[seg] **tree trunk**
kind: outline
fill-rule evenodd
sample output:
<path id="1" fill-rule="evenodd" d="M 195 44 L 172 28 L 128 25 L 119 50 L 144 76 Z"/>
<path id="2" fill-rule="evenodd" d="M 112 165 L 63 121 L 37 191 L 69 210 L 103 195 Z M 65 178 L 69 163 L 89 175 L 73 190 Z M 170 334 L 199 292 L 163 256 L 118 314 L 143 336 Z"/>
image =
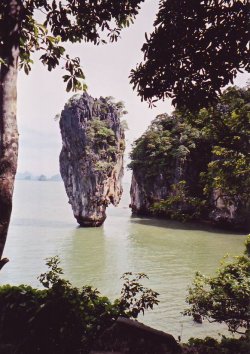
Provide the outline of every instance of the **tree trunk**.
<path id="1" fill-rule="evenodd" d="M 13 193 L 15 176 L 17 167 L 18 147 L 18 134 L 16 118 L 17 92 L 17 79 L 19 51 L 19 31 L 21 4 L 21 0 L 6 0 L 4 5 L 2 21 L 4 24 L 1 35 L 2 43 L 0 46 L 0 57 L 5 62 L 1 64 L 0 75 L 0 270 L 7 260 L 2 258 L 4 248 L 6 240 L 12 209 L 12 197 Z"/>

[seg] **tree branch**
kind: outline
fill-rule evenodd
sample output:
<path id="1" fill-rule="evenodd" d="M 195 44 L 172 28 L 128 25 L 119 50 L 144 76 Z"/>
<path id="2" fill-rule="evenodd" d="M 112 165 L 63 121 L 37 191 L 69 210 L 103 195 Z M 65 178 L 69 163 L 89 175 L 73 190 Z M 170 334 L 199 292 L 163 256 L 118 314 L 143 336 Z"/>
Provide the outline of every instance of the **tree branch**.
<path id="1" fill-rule="evenodd" d="M 9 262 L 9 259 L 8 258 L 4 258 L 0 260 L 0 271 L 2 269 L 5 264 Z"/>

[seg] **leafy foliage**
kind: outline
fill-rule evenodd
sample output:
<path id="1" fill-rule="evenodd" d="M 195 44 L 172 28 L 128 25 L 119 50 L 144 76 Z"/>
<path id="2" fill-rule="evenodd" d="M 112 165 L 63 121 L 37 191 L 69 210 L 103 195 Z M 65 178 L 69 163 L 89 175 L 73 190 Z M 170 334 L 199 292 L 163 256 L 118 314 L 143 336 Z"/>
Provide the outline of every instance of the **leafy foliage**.
<path id="1" fill-rule="evenodd" d="M 95 139 L 95 143 L 99 145 L 106 144 L 111 144 L 111 145 L 115 143 L 115 136 L 114 132 L 109 126 L 107 121 L 101 120 L 97 117 L 92 120 L 91 120 L 89 125 L 88 134 L 91 139 Z"/>
<path id="2" fill-rule="evenodd" d="M 249 338 L 242 337 L 238 339 L 234 338 L 227 338 L 223 336 L 220 342 L 215 339 L 210 337 L 206 337 L 205 339 L 194 338 L 190 338 L 188 342 L 183 345 L 183 354 L 241 354 L 245 354 L 249 352 L 250 348 L 250 343 Z"/>
<path id="3" fill-rule="evenodd" d="M 229 262 L 223 261 L 215 276 L 205 276 L 198 272 L 195 277 L 193 283 L 193 287 L 189 287 L 189 294 L 186 301 L 192 306 L 183 313 L 192 316 L 197 315 L 197 314 L 211 321 L 215 321 L 220 323 L 225 322 L 230 332 L 244 333 L 250 329 L 250 314 L 249 310 L 250 288 L 250 260 L 248 252 L 246 255 L 235 257 L 233 261 Z M 249 250 L 250 238 L 250 234 L 246 241 L 247 250 Z"/>
<path id="4" fill-rule="evenodd" d="M 143 1 L 141 0 L 104 1 L 94 0 L 86 1 L 76 0 L 70 1 L 24 0 L 26 1 L 16 0 L 20 8 L 17 21 L 20 28 L 19 38 L 20 52 L 20 67 L 24 69 L 25 73 L 29 74 L 33 63 L 32 54 L 38 51 L 42 52 L 40 59 L 49 71 L 55 69 L 64 60 L 64 68 L 67 73 L 63 77 L 67 91 L 86 90 L 86 85 L 84 82 L 85 76 L 81 67 L 79 57 L 71 58 L 65 53 L 65 49 L 62 43 L 67 42 L 91 42 L 96 45 L 102 44 L 106 43 L 105 36 L 111 42 L 117 41 L 123 28 L 128 26 L 132 23 L 140 8 L 139 4 Z M 9 63 L 9 58 L 4 57 L 4 48 L 8 45 L 9 27 L 9 23 L 12 19 L 11 7 L 10 1 L 0 0 L 0 37 L 1 57 L 1 63 Z M 100 34 L 105 33 L 104 38 Z"/>
<path id="5" fill-rule="evenodd" d="M 173 104 L 179 107 L 187 107 L 192 110 L 208 106 L 216 100 L 221 88 L 233 81 L 239 71 L 245 70 L 250 72 L 249 59 L 249 21 L 248 17 L 249 11 L 249 2 L 245 0 L 213 0 L 209 1 L 185 0 L 161 0 L 158 14 L 154 24 L 154 31 L 148 38 L 146 34 L 146 41 L 142 48 L 145 61 L 137 66 L 131 73 L 131 82 L 136 89 L 142 100 L 147 100 L 152 104 L 159 99 L 163 99 L 168 97 L 173 99 Z"/>
<path id="6" fill-rule="evenodd" d="M 112 109 L 115 109 L 117 113 L 120 118 L 128 113 L 125 108 L 125 103 L 122 101 L 120 101 L 116 102 L 114 98 L 115 97 L 109 96 L 105 98 L 105 100 L 108 104 L 110 106 L 114 108 Z"/>
<path id="7" fill-rule="evenodd" d="M 191 117 L 191 124 L 200 129 L 202 134 L 210 141 L 211 146 L 212 158 L 208 165 L 207 171 L 201 174 L 201 178 L 204 182 L 204 192 L 207 196 L 211 196 L 213 190 L 221 191 L 220 195 L 223 195 L 224 201 L 228 206 L 232 205 L 241 206 L 247 215 L 250 207 L 250 202 L 249 198 L 250 192 L 250 106 L 250 88 L 238 89 L 235 87 L 231 87 L 221 96 L 220 101 L 214 108 L 206 109 L 202 109 L 196 118 Z"/>
<path id="8" fill-rule="evenodd" d="M 147 288 L 141 284 L 141 280 L 145 278 L 149 279 L 145 273 L 139 273 L 135 275 L 129 272 L 123 274 L 122 278 L 121 278 L 124 282 L 123 286 L 121 290 L 120 308 L 121 308 L 123 313 L 128 317 L 137 318 L 141 311 L 144 315 L 144 311 L 149 308 L 152 309 L 154 305 L 158 305 L 159 301 L 158 302 L 157 298 L 159 294 L 151 289 Z"/>
<path id="9" fill-rule="evenodd" d="M 191 197 L 186 187 L 186 180 L 182 180 L 176 184 L 171 185 L 170 190 L 170 196 L 163 200 L 156 202 L 150 207 L 150 211 L 154 214 L 159 215 L 163 215 L 175 220 L 186 221 L 196 219 L 200 217 L 206 204 L 205 200 L 203 200 L 197 197 Z"/>
<path id="10" fill-rule="evenodd" d="M 86 151 L 87 153 L 95 163 L 95 171 L 103 171 L 109 174 L 112 170 L 114 166 L 117 156 L 123 149 L 120 143 L 124 141 L 124 130 L 121 124 L 120 132 L 122 136 L 118 139 L 115 133 L 114 128 L 110 123 L 107 118 L 108 114 L 112 114 L 115 113 L 118 117 L 122 114 L 119 108 L 115 103 L 110 104 L 109 100 L 104 99 L 98 103 L 98 107 L 100 111 L 97 110 L 98 116 L 88 121 L 88 124 L 86 132 Z"/>
<path id="11" fill-rule="evenodd" d="M 53 257 L 47 260 L 48 271 L 40 275 L 39 280 L 46 289 L 38 290 L 25 285 L 15 286 L 5 285 L 0 287 L 0 306 L 1 310 L 0 317 L 0 350 L 5 346 L 11 346 L 14 353 L 52 353 L 56 354 L 71 353 L 88 353 L 100 334 L 114 322 L 119 316 L 136 317 L 147 308 L 151 308 L 159 302 L 155 299 L 158 294 L 141 285 L 138 281 L 143 276 L 137 275 L 128 283 L 126 274 L 121 297 L 112 304 L 108 298 L 100 296 L 97 290 L 89 286 L 84 286 L 80 289 L 72 286 L 70 282 L 61 278 L 62 271 L 58 257 Z M 133 303 L 133 312 L 130 308 Z"/>
<path id="12" fill-rule="evenodd" d="M 135 169 L 140 167 L 148 177 L 157 175 L 164 170 L 167 166 L 172 165 L 171 160 L 177 157 L 184 161 L 186 160 L 190 152 L 195 146 L 195 141 L 199 136 L 199 132 L 195 127 L 194 129 L 178 115 L 169 116 L 166 114 L 162 114 L 157 116 L 144 134 L 138 139 L 137 139 L 133 145 L 133 149 L 130 155 L 131 159 L 131 163 L 129 164 L 129 168 Z"/>

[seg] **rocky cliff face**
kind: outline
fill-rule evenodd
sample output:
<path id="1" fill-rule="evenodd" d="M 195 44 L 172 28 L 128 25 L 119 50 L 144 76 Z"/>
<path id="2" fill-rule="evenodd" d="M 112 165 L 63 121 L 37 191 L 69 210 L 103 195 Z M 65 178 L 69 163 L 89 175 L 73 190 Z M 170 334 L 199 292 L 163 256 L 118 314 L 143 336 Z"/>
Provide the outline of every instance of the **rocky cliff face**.
<path id="1" fill-rule="evenodd" d="M 186 190 L 191 188 L 193 196 L 198 198 L 201 193 L 198 183 L 197 165 L 203 165 L 207 159 L 205 155 L 201 158 L 192 151 L 193 147 L 198 144 L 199 136 L 199 132 L 195 129 L 191 129 L 185 124 L 177 119 L 166 114 L 162 114 L 157 117 L 143 136 L 136 141 L 131 156 L 132 161 L 130 166 L 133 172 L 130 194 L 131 194 L 131 206 L 133 214 L 146 215 L 165 215 L 171 217 L 180 209 L 188 213 L 192 211 L 188 199 Z M 164 202 L 170 198 L 169 204 Z M 194 186 L 199 188 L 192 188 Z"/>
<path id="2" fill-rule="evenodd" d="M 213 207 L 210 211 L 208 215 L 208 219 L 212 221 L 212 223 L 226 229 L 234 229 L 249 232 L 250 230 L 250 210 L 242 209 L 242 204 L 240 198 L 233 203 L 229 199 L 222 191 L 223 190 L 215 189 L 214 188 L 212 198 Z"/>
<path id="3" fill-rule="evenodd" d="M 239 164 L 239 159 L 233 159 L 238 154 L 233 155 L 231 146 L 228 154 L 226 145 L 231 143 L 227 138 L 217 138 L 215 129 L 207 132 L 207 128 L 203 131 L 198 127 L 192 126 L 181 117 L 177 115 L 170 116 L 163 114 L 157 117 L 145 133 L 135 142 L 131 157 L 132 162 L 129 166 L 133 173 L 130 193 L 132 213 L 136 215 L 152 215 L 185 221 L 192 220 L 208 221 L 224 228 L 245 230 L 249 232 L 249 212 L 250 202 L 248 190 L 249 182 L 249 174 L 244 174 L 247 163 L 242 152 L 242 175 L 238 185 L 237 180 L 239 173 L 234 174 L 234 162 Z M 214 149 L 216 142 L 215 137 L 223 147 Z M 225 189 L 216 187 L 220 184 Z"/>
<path id="4" fill-rule="evenodd" d="M 196 160 L 194 155 L 184 150 L 184 156 L 171 156 L 165 165 L 161 165 L 161 162 L 156 159 L 154 165 L 150 165 L 150 160 L 144 159 L 149 162 L 150 166 L 146 167 L 134 166 L 133 169 L 130 193 L 131 199 L 131 205 L 132 213 L 136 215 L 147 215 L 164 216 L 183 221 L 190 219 L 195 219 L 196 205 L 202 202 L 201 195 L 201 190 L 198 179 L 197 164 L 204 162 Z"/>
<path id="5" fill-rule="evenodd" d="M 122 192 L 121 180 L 123 175 L 123 157 L 125 145 L 124 138 L 124 132 L 120 122 L 120 116 L 122 112 L 122 105 L 113 103 L 110 98 L 103 98 L 95 99 L 85 93 L 82 95 L 74 95 L 65 106 L 61 114 L 60 125 L 63 146 L 60 155 L 60 170 L 68 197 L 73 210 L 74 215 L 78 223 L 82 226 L 100 226 L 104 221 L 106 217 L 105 211 L 107 206 L 111 203 L 116 206 L 120 200 Z"/>
<path id="6" fill-rule="evenodd" d="M 146 174 L 138 169 L 134 169 L 132 176 L 130 192 L 131 200 L 130 206 L 132 210 L 132 215 L 149 216 L 161 216 L 176 220 L 185 221 L 189 220 L 208 221 L 217 226 L 226 229 L 234 229 L 249 232 L 250 228 L 249 218 L 249 214 L 242 210 L 240 202 L 232 204 L 223 194 L 220 190 L 213 190 L 213 196 L 210 198 L 211 204 L 204 200 L 200 194 L 198 198 L 197 193 L 187 196 L 185 191 L 181 190 L 177 190 L 173 188 L 173 180 L 178 187 L 184 181 L 186 186 L 191 184 L 199 189 L 198 180 L 193 176 L 188 174 L 190 170 L 197 173 L 197 170 L 192 169 L 192 163 L 191 159 L 186 163 L 180 180 L 176 180 L 174 176 L 176 173 L 176 169 L 172 169 L 173 176 L 163 173 L 158 176 L 147 178 Z M 176 160 L 176 165 L 179 163 Z"/>

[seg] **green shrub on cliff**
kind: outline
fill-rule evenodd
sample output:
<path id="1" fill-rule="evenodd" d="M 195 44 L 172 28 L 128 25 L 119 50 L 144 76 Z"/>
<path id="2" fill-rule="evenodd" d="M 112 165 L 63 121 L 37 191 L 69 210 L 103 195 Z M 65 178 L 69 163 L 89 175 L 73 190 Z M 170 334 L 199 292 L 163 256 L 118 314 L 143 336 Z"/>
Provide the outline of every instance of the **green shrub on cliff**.
<path id="1" fill-rule="evenodd" d="M 45 289 L 39 290 L 25 285 L 15 286 L 5 285 L 0 287 L 0 352 L 24 354 L 31 353 L 51 353 L 55 354 L 82 353 L 89 353 L 93 344 L 103 332 L 107 328 L 120 316 L 131 317 L 135 318 L 146 309 L 151 308 L 158 303 L 157 293 L 141 285 L 140 280 L 145 276 L 140 274 L 131 279 L 131 274 L 124 274 L 124 284 L 120 298 L 112 303 L 108 298 L 100 296 L 98 291 L 89 286 L 84 286 L 80 289 L 72 286 L 70 282 L 61 278 L 62 273 L 57 256 L 47 260 L 49 270 L 38 278 Z"/>
<path id="2" fill-rule="evenodd" d="M 104 120 L 101 120 L 97 117 L 92 120 L 91 120 L 88 127 L 87 134 L 91 144 L 95 146 L 96 145 L 100 147 L 103 146 L 114 145 L 115 143 L 115 135 L 113 130 L 108 126 L 108 122 Z"/>
<path id="3" fill-rule="evenodd" d="M 191 197 L 186 187 L 186 181 L 182 180 L 176 184 L 171 185 L 170 189 L 172 194 L 164 200 L 158 201 L 159 202 L 154 202 L 150 210 L 153 214 L 161 215 L 165 215 L 169 218 L 182 221 L 186 221 L 194 219 L 200 217 L 205 206 L 205 201 L 199 198 L 195 197 Z"/>
<path id="4" fill-rule="evenodd" d="M 120 121 L 120 118 L 126 113 L 123 101 L 115 102 L 113 97 L 105 97 L 107 98 L 100 97 L 100 99 L 93 102 L 93 110 L 96 116 L 94 116 L 87 122 L 85 146 L 85 151 L 92 161 L 96 171 L 101 171 L 109 174 L 113 167 L 117 157 L 125 148 L 124 133 L 125 128 L 124 121 Z M 113 123 L 109 115 L 116 115 Z M 113 126 L 117 119 L 117 127 Z"/>
<path id="5" fill-rule="evenodd" d="M 96 117 L 88 122 L 88 127 L 86 131 L 87 140 L 86 149 L 87 155 L 90 156 L 95 163 L 95 171 L 104 171 L 108 173 L 112 170 L 116 156 L 116 154 L 120 152 L 120 142 L 123 139 L 118 140 L 115 135 L 114 131 L 110 128 L 108 120 L 102 120 Z"/>

